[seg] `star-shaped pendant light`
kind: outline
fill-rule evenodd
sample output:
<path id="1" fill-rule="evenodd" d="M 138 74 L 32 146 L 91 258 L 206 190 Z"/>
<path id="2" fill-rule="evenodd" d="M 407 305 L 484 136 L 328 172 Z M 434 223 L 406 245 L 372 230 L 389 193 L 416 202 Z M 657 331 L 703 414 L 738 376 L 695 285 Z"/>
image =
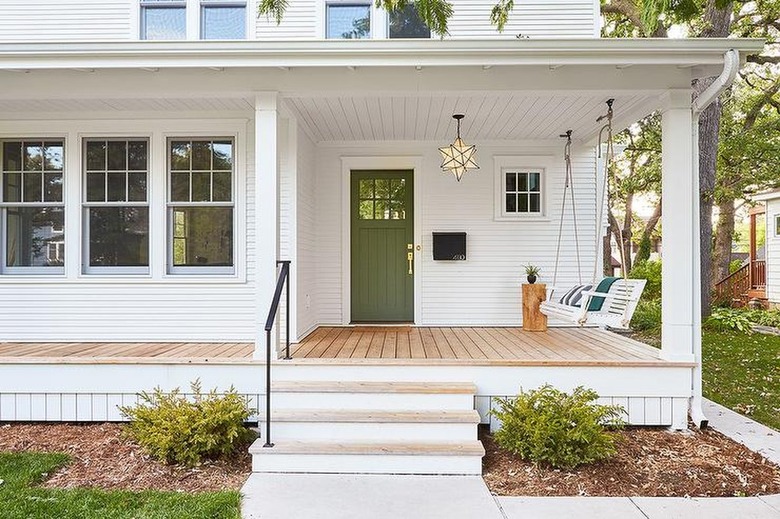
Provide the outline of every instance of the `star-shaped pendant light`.
<path id="1" fill-rule="evenodd" d="M 468 169 L 480 169 L 475 160 L 476 147 L 473 145 L 466 145 L 460 135 L 461 120 L 465 117 L 463 114 L 456 114 L 452 116 L 457 122 L 457 136 L 454 142 L 450 145 L 438 148 L 441 154 L 443 159 L 441 166 L 443 170 L 453 173 L 459 182 L 464 174 Z"/>

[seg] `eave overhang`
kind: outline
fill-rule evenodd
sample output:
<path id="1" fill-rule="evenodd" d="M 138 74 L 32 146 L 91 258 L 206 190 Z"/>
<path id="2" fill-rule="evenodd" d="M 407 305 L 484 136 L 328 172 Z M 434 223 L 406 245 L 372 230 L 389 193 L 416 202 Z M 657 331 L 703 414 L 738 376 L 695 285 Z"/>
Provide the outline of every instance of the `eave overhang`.
<path id="1" fill-rule="evenodd" d="M 730 49 L 738 50 L 743 61 L 748 55 L 761 53 L 765 42 L 760 39 L 594 39 L 437 40 L 283 41 L 207 41 L 57 42 L 33 43 L 0 42 L 0 70 L 170 68 L 216 67 L 223 68 L 306 67 L 377 67 L 504 66 L 539 65 L 556 66 L 583 65 L 610 65 L 627 67 L 638 65 L 669 65 L 683 67 L 705 67 L 722 65 L 724 53 Z"/>

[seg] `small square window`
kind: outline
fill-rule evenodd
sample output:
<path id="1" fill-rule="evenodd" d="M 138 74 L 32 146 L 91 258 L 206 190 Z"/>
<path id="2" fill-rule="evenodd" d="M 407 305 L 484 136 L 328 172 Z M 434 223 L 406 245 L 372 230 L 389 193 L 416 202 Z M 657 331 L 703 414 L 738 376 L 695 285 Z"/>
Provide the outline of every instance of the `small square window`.
<path id="1" fill-rule="evenodd" d="M 246 38 L 246 3 L 241 1 L 217 0 L 201 0 L 201 38 L 205 40 L 240 40 Z"/>
<path id="2" fill-rule="evenodd" d="M 533 215 L 542 215 L 542 195 L 541 172 L 524 170 L 504 169 L 501 185 L 503 186 L 503 205 L 501 213 L 505 216 L 511 216 L 528 214 Z"/>
<path id="3" fill-rule="evenodd" d="M 420 17 L 414 3 L 409 3 L 402 9 L 389 13 L 389 21 L 388 34 L 391 39 L 411 39 L 415 38 L 426 39 L 430 39 L 431 35 L 431 30 L 423 21 Z"/>
<path id="4" fill-rule="evenodd" d="M 780 237 L 780 214 L 776 215 L 775 216 L 775 237 Z"/>
<path id="5" fill-rule="evenodd" d="M 331 39 L 366 39 L 371 38 L 371 3 L 334 3 L 326 5 L 327 13 L 327 23 L 326 38 Z"/>
<path id="6" fill-rule="evenodd" d="M 141 39 L 148 40 L 181 40 L 186 38 L 186 0 L 141 0 Z"/>

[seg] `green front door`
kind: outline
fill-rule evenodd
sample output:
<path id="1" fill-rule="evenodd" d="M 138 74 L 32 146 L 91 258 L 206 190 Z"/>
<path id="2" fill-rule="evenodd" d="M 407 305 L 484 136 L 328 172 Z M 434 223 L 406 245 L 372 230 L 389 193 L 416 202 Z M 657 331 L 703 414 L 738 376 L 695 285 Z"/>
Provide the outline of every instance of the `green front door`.
<path id="1" fill-rule="evenodd" d="M 351 317 L 353 322 L 412 322 L 414 318 L 414 272 L 413 255 L 413 171 L 351 171 Z"/>

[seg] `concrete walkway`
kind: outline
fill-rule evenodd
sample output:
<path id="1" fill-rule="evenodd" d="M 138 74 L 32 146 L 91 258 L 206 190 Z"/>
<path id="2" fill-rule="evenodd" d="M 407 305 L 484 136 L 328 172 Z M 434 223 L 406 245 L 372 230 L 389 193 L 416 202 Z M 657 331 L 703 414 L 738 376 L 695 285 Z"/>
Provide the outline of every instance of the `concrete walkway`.
<path id="1" fill-rule="evenodd" d="M 493 497 L 481 477 L 426 476 L 280 474 L 253 474 L 243 488 L 242 516 L 246 519 L 553 519 L 572 517 L 580 519 L 688 519 L 698 517 L 713 519 L 780 519 L 780 495 L 740 498 L 727 498 L 555 497 Z M 705 399 L 705 412 L 713 428 L 780 464 L 780 433 Z"/>

